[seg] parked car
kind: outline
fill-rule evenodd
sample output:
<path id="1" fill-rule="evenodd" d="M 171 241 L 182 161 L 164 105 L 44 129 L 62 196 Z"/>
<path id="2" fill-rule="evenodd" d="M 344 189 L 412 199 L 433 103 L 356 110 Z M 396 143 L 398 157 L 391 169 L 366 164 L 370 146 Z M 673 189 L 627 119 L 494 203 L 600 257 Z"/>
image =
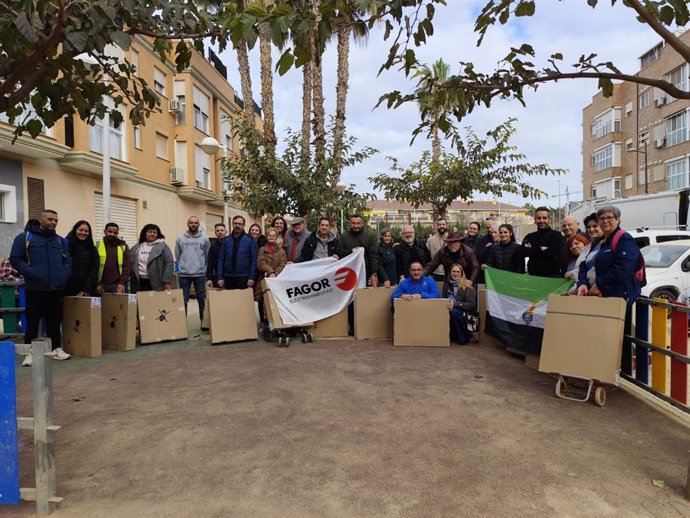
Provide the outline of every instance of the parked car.
<path id="1" fill-rule="evenodd" d="M 650 230 L 646 228 L 638 228 L 633 230 L 627 230 L 628 233 L 632 235 L 638 245 L 641 249 L 646 246 L 665 242 L 690 239 L 690 231 L 676 230 Z"/>
<path id="2" fill-rule="evenodd" d="M 642 289 L 642 295 L 661 298 L 670 302 L 677 300 L 680 293 L 690 287 L 690 239 L 661 242 L 643 247 L 642 252 L 646 265 L 647 284 Z"/>

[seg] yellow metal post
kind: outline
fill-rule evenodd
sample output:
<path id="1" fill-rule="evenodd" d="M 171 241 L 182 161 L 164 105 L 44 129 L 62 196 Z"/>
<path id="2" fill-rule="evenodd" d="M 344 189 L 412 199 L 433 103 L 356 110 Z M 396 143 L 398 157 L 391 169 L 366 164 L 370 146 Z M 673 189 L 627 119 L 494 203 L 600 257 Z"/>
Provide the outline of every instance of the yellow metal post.
<path id="1" fill-rule="evenodd" d="M 668 346 L 667 320 L 667 312 L 666 307 L 652 306 L 652 344 L 665 350 Z M 667 357 L 660 353 L 652 351 L 651 356 L 652 360 L 652 388 L 660 393 L 667 394 Z M 655 301 L 666 302 L 662 299 L 654 298 Z"/>

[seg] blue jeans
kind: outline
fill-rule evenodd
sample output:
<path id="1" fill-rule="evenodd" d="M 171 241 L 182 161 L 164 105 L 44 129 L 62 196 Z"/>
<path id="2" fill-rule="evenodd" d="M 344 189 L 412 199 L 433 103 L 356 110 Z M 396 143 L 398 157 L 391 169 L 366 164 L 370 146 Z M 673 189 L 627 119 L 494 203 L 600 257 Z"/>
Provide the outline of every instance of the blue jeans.
<path id="1" fill-rule="evenodd" d="M 467 343 L 471 338 L 471 333 L 468 331 L 465 316 L 465 312 L 459 308 L 453 308 L 450 312 L 450 322 L 451 340 L 461 343 Z"/>
<path id="2" fill-rule="evenodd" d="M 206 295 L 205 280 L 205 276 L 189 277 L 183 277 L 181 276 L 178 278 L 180 287 L 183 292 L 183 296 L 185 307 L 185 311 L 186 313 L 190 294 L 190 288 L 193 283 L 195 291 L 197 302 L 199 306 L 199 312 L 200 318 L 203 322 Z"/>

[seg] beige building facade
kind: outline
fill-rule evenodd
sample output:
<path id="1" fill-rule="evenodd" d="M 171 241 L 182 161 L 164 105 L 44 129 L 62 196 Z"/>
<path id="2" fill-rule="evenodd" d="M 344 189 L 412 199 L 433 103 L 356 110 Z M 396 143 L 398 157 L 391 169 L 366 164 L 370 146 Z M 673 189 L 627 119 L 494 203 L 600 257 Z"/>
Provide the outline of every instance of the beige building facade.
<path id="1" fill-rule="evenodd" d="M 612 97 L 606 98 L 599 92 L 583 111 L 583 192 L 585 200 L 626 197 L 669 190 L 679 190 L 690 187 L 690 135 L 688 131 L 688 114 L 690 101 L 676 99 L 656 88 L 629 82 L 615 84 Z M 690 90 L 690 65 L 668 45 L 660 43 L 640 56 L 640 69 L 636 75 L 656 79 L 664 78 L 683 90 Z M 690 30 L 679 36 L 686 43 L 690 43 Z"/>
<path id="2" fill-rule="evenodd" d="M 224 154 L 239 153 L 239 143 L 233 133 L 233 115 L 240 107 L 235 91 L 227 81 L 223 64 L 211 55 L 209 60 L 195 51 L 189 69 L 177 74 L 173 62 L 162 63 L 147 40 L 137 38 L 127 56 L 137 67 L 137 74 L 155 88 L 161 99 L 160 111 L 152 114 L 143 126 L 135 127 L 128 121 L 127 106 L 121 108 L 125 122 L 117 129 L 111 124 L 108 132 L 111 161 L 111 219 L 121 226 L 121 234 L 131 246 L 136 242 L 140 229 L 147 223 L 157 223 L 170 243 L 186 229 L 186 221 L 190 215 L 198 216 L 207 235 L 213 236 L 213 224 L 223 221 L 226 210 L 229 218 L 241 213 L 249 222 L 253 218 L 231 201 L 225 206 L 221 165 Z M 103 186 L 102 123 L 90 126 L 77 119 L 64 119 L 35 139 L 23 135 L 13 143 L 13 127 L 0 117 L 0 256 L 7 255 L 13 239 L 23 228 L 27 220 L 35 217 L 46 207 L 59 212 L 58 234 L 66 235 L 77 220 L 84 219 L 91 222 L 96 239 L 103 235 Z M 222 147 L 214 156 L 207 155 L 198 144 L 208 136 L 214 137 Z M 261 127 L 261 120 L 257 110 L 256 124 Z"/>

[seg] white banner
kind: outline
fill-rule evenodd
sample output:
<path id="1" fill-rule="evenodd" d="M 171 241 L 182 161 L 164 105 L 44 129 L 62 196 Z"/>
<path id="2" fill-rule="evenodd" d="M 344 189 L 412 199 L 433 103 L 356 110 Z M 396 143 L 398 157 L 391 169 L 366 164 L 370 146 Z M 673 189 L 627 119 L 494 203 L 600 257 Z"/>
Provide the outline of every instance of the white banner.
<path id="1" fill-rule="evenodd" d="M 340 260 L 336 260 L 331 257 L 300 263 L 289 264 L 278 277 L 266 278 L 267 285 L 276 301 L 283 324 L 299 325 L 324 319 L 340 312 L 352 302 L 355 289 L 366 287 L 366 278 L 364 258 L 364 249 L 362 248 Z"/>

